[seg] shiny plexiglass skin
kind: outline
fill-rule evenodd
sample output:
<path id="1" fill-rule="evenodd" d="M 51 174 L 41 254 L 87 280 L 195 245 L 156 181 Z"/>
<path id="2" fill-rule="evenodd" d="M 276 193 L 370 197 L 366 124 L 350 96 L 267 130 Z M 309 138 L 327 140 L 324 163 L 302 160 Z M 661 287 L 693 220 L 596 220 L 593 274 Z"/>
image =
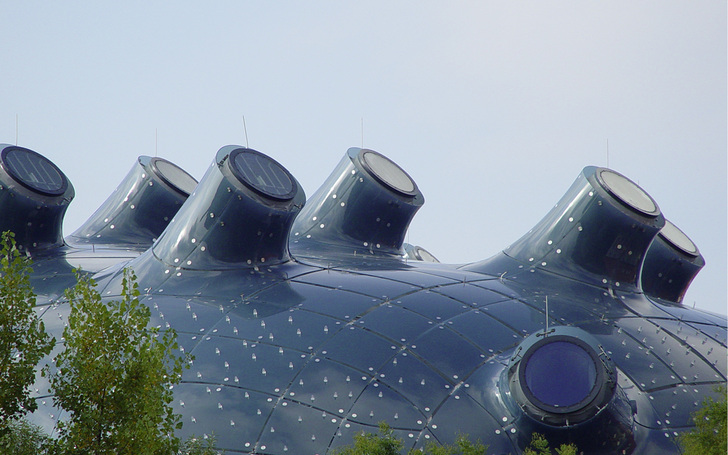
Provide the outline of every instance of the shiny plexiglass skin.
<path id="1" fill-rule="evenodd" d="M 317 454 L 351 443 L 357 432 L 376 432 L 379 422 L 386 421 L 407 447 L 421 447 L 430 442 L 450 443 L 462 432 L 489 445 L 488 453 L 521 453 L 536 430 L 554 443 L 573 442 L 586 453 L 679 453 L 676 436 L 692 428 L 690 416 L 717 385 L 726 383 L 726 318 L 681 306 L 678 300 L 704 261 L 677 248 L 658 234 L 666 222 L 655 206 L 618 174 L 599 179 L 603 169 L 587 167 L 561 200 L 532 231 L 492 258 L 468 265 L 447 265 L 403 242 L 408 225 L 425 199 L 412 179 L 394 163 L 372 151 L 351 148 L 322 187 L 307 201 L 299 183 L 278 163 L 231 145 L 220 150 L 203 178 L 179 209 L 167 217 L 163 232 L 146 231 L 138 236 L 109 218 L 131 219 L 131 202 L 174 201 L 185 195 L 172 185 L 164 195 L 149 188 L 165 189 L 140 159 L 117 191 L 87 224 L 62 245 L 36 253 L 33 280 L 38 296 L 37 311 L 59 341 L 69 310 L 62 291 L 72 285 L 75 267 L 93 275 L 105 300 L 119 297 L 123 268 L 132 267 L 138 278 L 143 302 L 152 309 L 152 324 L 177 331 L 180 353 L 195 356 L 175 389 L 174 407 L 184 423 L 180 437 L 216 435 L 216 446 L 228 453 Z M 582 379 L 583 392 L 566 395 L 537 388 L 540 371 L 551 352 L 572 352 L 577 363 L 554 362 Z M 31 419 L 49 429 L 64 415 L 55 408 L 44 377 L 35 386 L 39 407 Z M 668 260 L 690 265 L 683 274 L 662 266 Z M 667 272 L 675 275 L 670 289 L 661 292 L 659 282 Z M 551 396 L 562 397 L 564 409 L 541 402 Z M 269 169 L 257 181 L 248 163 Z"/>

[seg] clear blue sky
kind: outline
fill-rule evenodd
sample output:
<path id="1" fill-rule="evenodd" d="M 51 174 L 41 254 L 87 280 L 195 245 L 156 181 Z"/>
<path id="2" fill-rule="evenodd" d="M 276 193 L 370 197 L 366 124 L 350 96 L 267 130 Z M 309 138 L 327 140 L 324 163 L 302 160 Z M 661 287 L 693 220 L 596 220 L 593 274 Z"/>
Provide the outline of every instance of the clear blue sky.
<path id="1" fill-rule="evenodd" d="M 708 264 L 695 280 L 685 303 L 726 314 L 726 261 L 726 1 L 505 2 L 501 1 L 295 2 L 20 2 L 1 0 L 0 142 L 15 143 L 17 117 L 18 144 L 34 149 L 55 161 L 73 182 L 77 195 L 66 217 L 65 234 L 73 232 L 113 190 L 140 154 L 164 156 L 200 179 L 221 145 L 246 143 L 241 120 L 245 115 L 250 145 L 284 163 L 311 196 L 350 146 L 357 146 L 364 145 L 387 155 L 411 173 L 427 201 L 410 228 L 409 241 L 426 247 L 444 262 L 465 263 L 492 256 L 525 233 L 552 207 L 585 165 L 606 165 L 609 143 L 609 166 L 636 181 L 656 199 L 666 217 L 687 233 L 700 248 Z"/>

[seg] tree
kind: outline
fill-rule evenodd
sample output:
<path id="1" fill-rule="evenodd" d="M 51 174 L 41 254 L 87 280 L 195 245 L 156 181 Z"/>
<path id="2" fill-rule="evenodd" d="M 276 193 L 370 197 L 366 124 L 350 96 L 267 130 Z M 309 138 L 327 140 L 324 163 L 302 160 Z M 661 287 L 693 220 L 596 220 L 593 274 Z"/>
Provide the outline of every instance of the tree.
<path id="1" fill-rule="evenodd" d="M 379 422 L 379 434 L 369 433 L 360 433 L 354 436 L 354 445 L 343 447 L 333 452 L 337 455 L 399 455 L 400 451 L 403 447 L 403 442 L 394 436 L 393 430 L 384 422 Z"/>
<path id="2" fill-rule="evenodd" d="M 4 435 L 0 436 L 0 453 L 18 455 L 36 455 L 48 453 L 53 453 L 54 444 L 54 440 L 43 431 L 40 427 L 29 422 L 23 418 L 11 421 Z"/>
<path id="3" fill-rule="evenodd" d="M 31 263 L 29 259 L 21 254 L 16 247 L 13 232 L 3 232 L 0 243 L 0 436 L 7 432 L 12 421 L 26 413 L 34 411 L 37 407 L 35 399 L 30 397 L 30 387 L 35 380 L 36 367 L 39 361 L 50 353 L 56 341 L 45 332 L 44 325 L 35 312 L 35 295 L 30 284 Z"/>
<path id="4" fill-rule="evenodd" d="M 395 436 L 393 431 L 386 422 L 379 422 L 379 434 L 367 433 L 362 432 L 354 436 L 354 445 L 339 448 L 333 452 L 337 455 L 399 455 L 404 446 L 403 441 Z M 428 443 L 424 449 L 412 449 L 406 453 L 409 455 L 484 455 L 488 447 L 478 441 L 474 443 L 470 441 L 466 435 L 459 435 L 453 445 L 442 445 L 432 442 Z"/>
<path id="5" fill-rule="evenodd" d="M 217 451 L 214 447 L 216 442 L 216 438 L 214 434 L 210 436 L 201 439 L 192 434 L 187 440 L 183 442 L 179 451 L 178 450 L 178 455 L 221 455 L 222 452 Z"/>
<path id="6" fill-rule="evenodd" d="M 474 443 L 468 439 L 467 435 L 458 435 L 454 444 L 450 445 L 442 445 L 432 442 L 428 443 L 423 451 L 422 449 L 411 450 L 407 455 L 485 455 L 488 446 L 482 444 L 479 440 Z"/>
<path id="7" fill-rule="evenodd" d="M 77 272 L 77 285 L 65 292 L 71 311 L 64 331 L 65 349 L 55 358 L 56 372 L 45 371 L 49 376 L 54 402 L 68 413 L 68 417 L 58 423 L 60 448 L 64 454 L 170 454 L 179 450 L 180 440 L 174 436 L 174 430 L 181 427 L 180 416 L 173 413 L 171 405 L 172 397 L 171 386 L 180 382 L 183 365 L 183 359 L 172 354 L 177 349 L 176 334 L 172 329 L 160 334 L 157 328 L 149 328 L 150 310 L 138 301 L 139 292 L 134 273 L 127 269 L 123 275 L 121 301 L 103 302 L 92 279 Z"/>
<path id="8" fill-rule="evenodd" d="M 524 451 L 524 455 L 551 455 L 552 453 L 547 440 L 544 436 L 538 433 L 533 433 L 531 443 Z M 578 451 L 577 447 L 573 444 L 561 444 L 555 451 L 557 455 L 576 455 Z"/>
<path id="9" fill-rule="evenodd" d="M 714 390 L 722 396 L 717 402 L 710 397 L 706 397 L 701 408 L 693 414 L 693 420 L 697 428 L 690 432 L 682 435 L 679 441 L 684 450 L 684 455 L 725 455 L 728 451 L 727 415 L 728 411 L 726 399 L 726 390 L 725 386 L 719 386 Z"/>

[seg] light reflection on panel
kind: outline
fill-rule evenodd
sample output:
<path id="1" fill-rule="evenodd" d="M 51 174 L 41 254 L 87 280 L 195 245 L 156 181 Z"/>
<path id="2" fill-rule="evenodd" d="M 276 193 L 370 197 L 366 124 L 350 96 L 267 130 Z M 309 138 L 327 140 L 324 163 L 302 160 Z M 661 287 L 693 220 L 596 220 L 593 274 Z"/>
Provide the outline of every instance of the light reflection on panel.
<path id="1" fill-rule="evenodd" d="M 450 434 L 456 433 L 472 435 L 482 435 L 482 441 L 488 444 L 490 453 L 507 453 L 515 451 L 512 439 L 518 438 L 517 429 L 510 420 L 505 422 L 490 414 L 468 396 L 459 392 L 452 395 L 436 412 L 429 426 L 435 437 L 444 440 L 450 440 Z M 463 420 L 457 419 L 457 415 L 468 415 L 469 419 Z M 489 428 L 487 435 L 482 429 Z"/>
<path id="2" fill-rule="evenodd" d="M 369 331 L 363 323 L 365 319 L 361 319 L 343 328 L 324 344 L 320 347 L 320 354 L 328 358 L 350 366 L 360 371 L 376 374 L 379 369 L 388 359 L 396 354 L 397 346 L 393 345 L 391 341 L 385 339 Z"/>
<path id="3" fill-rule="evenodd" d="M 411 342 L 409 348 L 412 352 L 431 365 L 433 369 L 450 378 L 457 380 L 477 367 L 485 359 L 486 354 L 466 340 L 448 328 L 446 324 L 437 326 Z"/>
<path id="4" fill-rule="evenodd" d="M 675 372 L 670 369 L 663 359 L 658 358 L 652 352 L 648 352 L 648 348 L 637 341 L 618 326 L 612 326 L 610 334 L 594 334 L 619 369 L 631 378 L 634 383 L 642 390 L 650 390 L 681 383 L 682 381 Z"/>
<path id="5" fill-rule="evenodd" d="M 432 413 L 448 395 L 456 381 L 446 377 L 409 351 L 402 351 L 385 366 L 380 369 L 380 381 L 399 391 L 407 400 L 415 405 L 421 412 Z"/>
<path id="6" fill-rule="evenodd" d="M 422 291 L 399 298 L 392 302 L 405 308 L 437 322 L 451 318 L 466 311 L 467 307 L 463 308 L 463 304 L 456 300 L 448 298 L 434 292 L 428 291 Z"/>
<path id="7" fill-rule="evenodd" d="M 436 441 L 449 444 L 461 432 L 490 446 L 489 453 L 520 453 L 535 430 L 578 442 L 584 453 L 677 453 L 675 438 L 690 426 L 690 415 L 717 384 L 726 384 L 726 319 L 644 296 L 636 279 L 645 250 L 665 221 L 661 214 L 632 210 L 595 180 L 600 168 L 586 168 L 558 206 L 534 229 L 505 252 L 473 264 L 456 266 L 405 259 L 401 244 L 412 217 L 424 200 L 417 186 L 389 173 L 373 178 L 360 161 L 361 149 L 350 150 L 325 187 L 308 200 L 295 179 L 275 161 L 251 150 L 231 145 L 220 150 L 204 179 L 168 225 L 153 246 L 129 241 L 130 236 L 117 236 L 114 244 L 49 244 L 32 277 L 45 326 L 59 341 L 70 311 L 62 296 L 77 266 L 94 275 L 105 301 L 119 297 L 124 267 L 133 268 L 154 326 L 177 331 L 180 354 L 194 355 L 174 391 L 174 407 L 185 423 L 178 436 L 216 437 L 218 449 L 241 454 L 323 453 L 352 441 L 357 431 L 376 432 L 379 422 L 386 421 L 408 449 Z M 526 402 L 514 398 L 513 372 L 525 356 L 530 340 L 551 335 L 546 328 L 558 328 L 564 338 L 596 338 L 591 348 L 606 372 L 600 378 L 605 406 L 567 414 L 564 427 L 555 427 L 553 415 L 536 415 Z M 32 420 L 51 429 L 60 415 L 47 394 L 48 380 L 40 377 L 33 392 L 40 404 Z M 153 192 L 139 192 L 129 201 L 124 194 L 110 199 L 139 214 L 138 199 Z M 24 176 L 49 185 L 35 190 L 53 190 L 54 178 L 36 179 L 29 170 Z M 117 234 L 123 226 L 101 220 L 100 224 Z M 19 218 L 37 201 L 3 219 Z M 0 192 L 0 202 L 16 198 Z"/>

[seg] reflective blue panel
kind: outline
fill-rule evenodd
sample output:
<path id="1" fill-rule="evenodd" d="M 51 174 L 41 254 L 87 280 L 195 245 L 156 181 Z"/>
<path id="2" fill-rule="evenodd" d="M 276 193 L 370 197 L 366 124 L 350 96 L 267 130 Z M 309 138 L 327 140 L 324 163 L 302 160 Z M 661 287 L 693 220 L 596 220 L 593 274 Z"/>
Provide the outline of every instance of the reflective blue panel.
<path id="1" fill-rule="evenodd" d="M 596 366 L 591 356 L 581 347 L 566 341 L 556 341 L 543 345 L 532 353 L 529 358 L 525 359 L 525 375 L 527 387 L 540 402 L 553 406 L 566 407 L 574 405 L 587 398 L 595 385 L 596 379 Z"/>
<path id="2" fill-rule="evenodd" d="M 268 344 L 238 340 L 233 340 L 223 337 L 211 336 L 203 339 L 191 352 L 195 359 L 192 368 L 194 374 L 185 374 L 193 382 L 203 382 L 238 387 L 243 383 L 247 389 L 274 394 L 278 394 L 289 387 L 303 363 L 301 359 L 301 352 L 277 347 Z"/>
<path id="3" fill-rule="evenodd" d="M 140 299 L 151 307 L 151 324 L 160 325 L 168 323 L 180 333 L 190 333 L 202 336 L 212 329 L 224 315 L 219 306 L 211 302 L 202 302 L 198 299 L 193 298 L 181 299 L 170 296 L 145 296 Z"/>
<path id="4" fill-rule="evenodd" d="M 160 158 L 141 156 L 124 179 L 116 189 L 86 222 L 67 238 L 68 242 L 75 245 L 112 245 L 137 250 L 147 249 L 162 233 L 197 184 L 196 180 L 174 164 Z"/>
<path id="5" fill-rule="evenodd" d="M 383 299 L 392 298 L 420 289 L 420 287 L 397 281 L 366 275 L 359 274 L 354 272 L 343 272 L 335 270 L 325 270 L 298 277 L 295 281 L 341 289 Z"/>
<path id="6" fill-rule="evenodd" d="M 437 322 L 451 318 L 468 310 L 468 306 L 464 305 L 460 302 L 428 290 L 424 290 L 396 299 L 393 303 Z"/>
<path id="7" fill-rule="evenodd" d="M 403 259 L 402 242 L 412 216 L 424 200 L 419 192 L 412 197 L 396 193 L 360 166 L 355 148 L 323 188 L 307 201 L 295 179 L 275 162 L 235 145 L 222 148 L 204 179 L 150 249 L 140 254 L 154 237 L 131 221 L 168 222 L 153 202 L 150 214 L 141 217 L 140 194 L 154 195 L 163 182 L 135 172 L 90 223 L 105 230 L 101 237 L 129 240 L 138 233 L 139 241 L 126 244 L 71 241 L 65 246 L 58 227 L 50 230 L 42 255 L 29 251 L 36 261 L 32 278 L 45 328 L 59 340 L 51 357 L 64 348 L 61 339 L 70 308 L 63 300 L 63 290 L 73 283 L 76 266 L 93 275 L 106 302 L 119 297 L 123 268 L 133 268 L 138 278 L 142 303 L 150 307 L 152 326 L 176 330 L 180 353 L 196 356 L 174 389 L 174 409 L 183 416 L 179 437 L 216 435 L 218 451 L 252 454 L 323 454 L 352 441 L 356 431 L 377 432 L 379 422 L 386 421 L 408 449 L 434 441 L 451 444 L 461 432 L 490 446 L 488 453 L 520 453 L 537 430 L 556 442 L 575 441 L 585 453 L 679 453 L 674 437 L 692 424 L 689 417 L 716 384 L 725 384 L 726 318 L 648 299 L 634 284 L 650 231 L 660 226 L 631 221 L 630 209 L 581 179 L 567 198 L 539 226 L 506 253 L 472 265 L 433 264 Z M 38 205 L 0 190 L 1 218 L 30 246 L 38 242 L 29 226 L 50 225 L 51 216 L 29 217 Z M 38 378 L 33 393 L 41 408 L 30 418 L 50 430 L 59 417 L 47 392 L 48 378 Z M 181 180 L 178 189 L 192 190 L 192 181 L 172 168 L 164 168 L 165 182 Z M 0 171 L 3 186 L 45 199 Z M 540 344 L 547 319 L 553 332 Z M 394 189 L 407 190 L 396 175 Z M 62 199 L 71 200 L 70 182 Z M 60 220 L 65 204 L 53 216 Z"/>
<path id="8" fill-rule="evenodd" d="M 294 308 L 285 312 L 279 313 L 265 318 L 251 319 L 240 317 L 233 313 L 226 317 L 215 327 L 220 327 L 220 334 L 224 336 L 232 336 L 254 341 L 259 341 L 290 349 L 309 352 L 314 350 L 323 343 L 335 333 L 335 328 L 342 322 L 328 317 Z M 331 330 L 326 328 L 331 326 Z"/>
<path id="9" fill-rule="evenodd" d="M 653 399 L 649 398 L 650 394 L 644 392 L 623 372 L 618 370 L 617 374 L 618 390 L 622 391 L 630 402 L 632 409 L 634 420 L 640 427 L 659 428 L 661 424 L 657 422 L 661 420 L 657 413 L 653 405 Z"/>
<path id="10" fill-rule="evenodd" d="M 725 348 L 728 341 L 728 331 L 726 326 L 712 325 L 701 325 L 695 324 L 696 327 L 700 327 L 701 331 L 713 339 L 720 344 Z"/>
<path id="11" fill-rule="evenodd" d="M 391 340 L 387 340 L 368 331 L 364 324 L 360 324 L 364 320 L 360 320 L 340 329 L 328 342 L 321 346 L 321 354 L 329 358 L 374 375 L 385 362 L 396 354 L 397 348 Z M 338 330 L 338 328 L 330 328 L 330 330 Z"/>
<path id="12" fill-rule="evenodd" d="M 290 199 L 291 193 L 295 190 L 295 185 L 289 173 L 279 164 L 270 158 L 258 152 L 248 149 L 239 149 L 231 152 L 232 167 L 234 171 L 243 181 L 248 186 L 264 195 L 281 199 Z"/>
<path id="13" fill-rule="evenodd" d="M 345 420 L 333 441 L 330 449 L 338 448 L 341 446 L 354 444 L 354 437 L 363 433 L 368 433 L 375 434 L 379 432 L 378 424 L 371 425 Z M 403 441 L 405 451 L 411 448 L 415 445 L 422 445 L 421 442 L 434 441 L 435 439 L 429 431 L 425 430 L 420 432 L 407 429 L 400 429 L 395 425 L 391 426 L 395 438 Z"/>
<path id="14" fill-rule="evenodd" d="M 174 411 L 183 415 L 183 435 L 188 436 L 193 434 L 199 437 L 215 435 L 217 442 L 216 447 L 229 451 L 233 450 L 245 452 L 252 451 L 276 402 L 271 396 L 234 387 L 223 386 L 216 384 L 197 384 L 181 383 L 175 387 Z"/>
<path id="15" fill-rule="evenodd" d="M 287 399 L 279 402 L 261 434 L 256 453 L 260 454 L 279 453 L 325 453 L 330 444 L 335 437 L 342 422 L 340 415 L 320 408 L 315 405 L 311 406 Z"/>
<path id="16" fill-rule="evenodd" d="M 473 288 L 477 284 L 470 282 L 466 283 L 451 284 L 444 286 L 439 286 L 432 291 L 448 296 L 469 306 L 478 307 L 485 306 L 510 299 L 508 297 L 500 293 L 493 292 L 489 290 L 487 291 L 480 287 Z"/>
<path id="17" fill-rule="evenodd" d="M 491 415 L 488 411 L 476 403 L 466 394 L 457 392 L 452 395 L 436 412 L 431 421 L 429 427 L 436 438 L 442 441 L 451 441 L 459 434 L 468 434 L 473 440 L 478 439 L 489 446 L 487 453 L 505 454 L 510 453 L 519 453 L 515 441 L 519 436 L 517 428 L 510 419 L 506 422 L 496 416 Z M 462 419 L 466 414 L 468 419 Z"/>
<path id="18" fill-rule="evenodd" d="M 449 328 L 465 337 L 474 344 L 486 349 L 489 355 L 503 351 L 512 347 L 523 339 L 521 335 L 488 315 L 483 308 L 482 310 L 472 310 L 457 316 L 448 321 Z M 483 329 L 487 326 L 487 330 Z"/>
<path id="19" fill-rule="evenodd" d="M 639 294 L 619 291 L 614 291 L 615 295 L 619 303 L 623 305 L 630 313 L 644 317 L 648 317 L 667 318 L 672 317 L 665 310 L 667 307 L 656 304 L 650 300 Z M 629 314 L 624 314 L 622 315 L 626 316 Z"/>
<path id="20" fill-rule="evenodd" d="M 703 397 L 709 396 L 715 400 L 719 400 L 719 395 L 714 390 L 715 384 L 686 384 L 652 392 L 649 394 L 651 402 L 655 409 L 657 416 L 657 428 L 667 429 L 688 427 L 692 425 L 692 415 L 700 409 L 703 405 Z"/>
<path id="21" fill-rule="evenodd" d="M 416 272 L 418 273 L 430 275 L 436 277 L 447 278 L 457 282 L 470 281 L 479 279 L 487 281 L 497 278 L 497 276 L 489 276 L 479 271 L 474 274 L 464 268 L 446 267 L 442 267 L 432 263 L 422 262 L 418 262 Z"/>
<path id="22" fill-rule="evenodd" d="M 436 326 L 412 342 L 409 347 L 411 351 L 433 367 L 432 368 L 447 377 L 456 380 L 467 374 L 479 366 L 487 356 L 480 350 L 485 347 L 476 347 L 467 340 L 449 328 L 447 324 Z"/>
<path id="23" fill-rule="evenodd" d="M 400 351 L 397 356 L 380 369 L 380 381 L 398 390 L 407 400 L 426 413 L 433 413 L 448 395 L 456 380 L 449 379 L 435 370 L 422 359 L 408 351 Z"/>
<path id="24" fill-rule="evenodd" d="M 266 314 L 270 314 L 287 309 L 304 300 L 292 290 L 287 279 L 287 272 L 297 273 L 308 269 L 296 267 L 287 268 L 283 272 L 276 267 L 225 272 L 213 271 L 204 272 L 169 266 L 153 270 L 158 274 L 156 282 L 150 283 L 156 294 L 188 296 L 204 296 L 224 302 L 228 305 L 239 303 L 265 305 L 270 307 L 266 310 Z"/>
<path id="25" fill-rule="evenodd" d="M 364 315 L 361 319 L 364 327 L 390 339 L 395 341 L 397 344 L 404 343 L 417 337 L 424 332 L 428 330 L 434 323 L 426 318 L 406 309 L 400 307 L 391 303 L 389 303 L 378 307 Z"/>
<path id="26" fill-rule="evenodd" d="M 353 422 L 374 425 L 381 421 L 388 421 L 394 427 L 418 432 L 424 428 L 427 417 L 410 402 L 393 388 L 375 380 L 370 383 L 356 401 L 347 418 Z"/>
<path id="27" fill-rule="evenodd" d="M 648 347 L 636 340 L 616 323 L 606 324 L 594 323 L 580 325 L 597 339 L 622 373 L 626 374 L 642 391 L 649 390 L 676 384 L 681 382 L 676 373 L 669 368 L 664 359 L 660 358 Z"/>
<path id="28" fill-rule="evenodd" d="M 30 150 L 18 147 L 12 147 L 5 150 L 3 154 L 3 162 L 9 174 L 19 182 L 25 186 L 31 189 L 47 195 L 59 195 L 64 193 L 67 184 L 65 178 L 58 169 L 51 161 L 39 154 Z"/>
<path id="29" fill-rule="evenodd" d="M 461 281 L 424 273 L 420 273 L 419 263 L 413 262 L 409 262 L 407 267 L 380 267 L 375 270 L 361 270 L 362 274 L 375 276 L 413 285 L 422 288 L 429 288 Z"/>
<path id="30" fill-rule="evenodd" d="M 364 389 L 373 379 L 372 374 L 365 374 L 352 368 L 332 360 L 313 355 L 305 359 L 305 363 L 300 369 L 290 388 L 282 394 L 289 400 L 295 401 L 307 406 L 337 414 L 348 418 L 349 412 Z"/>
<path id="31" fill-rule="evenodd" d="M 525 336 L 536 332 L 545 328 L 545 307 L 538 309 L 525 304 L 519 301 L 510 300 L 486 306 L 480 310 L 504 324 Z"/>
<path id="32" fill-rule="evenodd" d="M 493 411 L 500 410 L 500 414 L 494 416 L 504 427 L 506 422 L 510 422 L 514 419 L 512 412 L 504 406 L 504 398 L 499 384 L 504 370 L 508 366 L 497 359 L 490 359 L 471 375 L 465 379 L 465 383 L 463 384 L 464 392 L 484 408 Z"/>
<path id="33" fill-rule="evenodd" d="M 708 346 L 707 337 L 690 325 L 679 321 L 662 320 L 648 320 L 632 318 L 622 318 L 618 323 L 624 332 L 629 334 L 646 346 L 645 354 L 652 353 L 665 362 L 682 382 L 691 383 L 710 381 L 725 380 L 724 370 L 719 370 L 701 354 L 702 350 L 707 355 L 710 348 L 703 349 L 703 346 Z M 694 347 L 689 344 L 689 340 L 695 340 Z M 710 356 L 717 362 L 717 358 L 711 352 Z"/>

